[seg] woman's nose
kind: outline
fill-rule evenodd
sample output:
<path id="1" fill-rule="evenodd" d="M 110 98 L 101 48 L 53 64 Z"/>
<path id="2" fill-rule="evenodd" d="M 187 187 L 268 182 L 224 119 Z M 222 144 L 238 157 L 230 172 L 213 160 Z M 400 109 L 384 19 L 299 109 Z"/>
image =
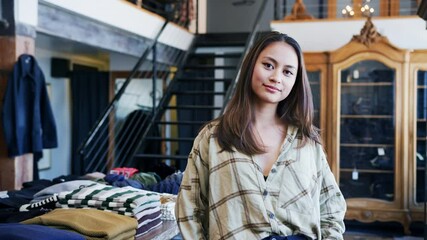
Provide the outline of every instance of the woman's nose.
<path id="1" fill-rule="evenodd" d="M 270 81 L 274 82 L 279 83 L 281 82 L 281 78 L 280 73 L 279 71 L 275 71 L 270 77 Z"/>

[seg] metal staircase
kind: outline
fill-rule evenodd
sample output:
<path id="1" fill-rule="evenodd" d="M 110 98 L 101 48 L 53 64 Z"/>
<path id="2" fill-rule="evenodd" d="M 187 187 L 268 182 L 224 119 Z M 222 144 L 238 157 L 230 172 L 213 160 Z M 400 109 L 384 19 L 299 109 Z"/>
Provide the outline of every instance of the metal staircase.
<path id="1" fill-rule="evenodd" d="M 177 74 L 177 76 L 169 85 L 165 93 L 165 97 L 158 108 L 159 113 L 153 123 L 153 128 L 157 128 L 162 134 L 162 136 L 151 136 L 145 138 L 142 143 L 155 142 L 161 146 L 162 151 L 155 154 L 145 153 L 142 151 L 133 156 L 136 163 L 141 163 L 140 168 L 150 171 L 150 165 L 152 165 L 153 161 L 166 160 L 177 168 L 183 170 L 185 167 L 188 154 L 191 149 L 193 140 L 202 126 L 208 121 L 213 119 L 218 116 L 223 106 L 224 98 L 236 75 L 243 52 L 245 48 L 246 40 L 249 34 L 245 33 L 237 34 L 212 34 L 198 35 L 195 40 L 193 46 L 188 53 L 185 63 Z"/>

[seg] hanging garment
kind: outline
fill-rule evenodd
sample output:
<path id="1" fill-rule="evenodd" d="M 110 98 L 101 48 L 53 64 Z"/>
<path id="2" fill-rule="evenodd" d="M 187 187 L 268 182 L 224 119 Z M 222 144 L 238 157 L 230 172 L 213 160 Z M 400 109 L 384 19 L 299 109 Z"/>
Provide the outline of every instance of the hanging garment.
<path id="1" fill-rule="evenodd" d="M 53 148 L 57 147 L 57 134 L 55 122 L 48 96 L 44 75 L 34 57 L 23 53 L 18 59 L 8 80 L 6 90 L 3 101 L 3 109 L 2 116 L 5 138 L 8 150 L 8 156 L 11 157 L 22 155 L 28 153 L 34 153 L 35 159 L 39 159 L 42 155 L 43 148 Z"/>

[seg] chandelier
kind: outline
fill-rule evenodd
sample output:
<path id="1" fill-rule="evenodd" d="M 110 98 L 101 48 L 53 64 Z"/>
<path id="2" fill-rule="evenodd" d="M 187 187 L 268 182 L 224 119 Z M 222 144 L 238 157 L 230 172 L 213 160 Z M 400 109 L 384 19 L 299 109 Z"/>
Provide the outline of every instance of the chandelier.
<path id="1" fill-rule="evenodd" d="M 360 5 L 358 10 L 359 10 L 362 16 L 369 17 L 373 14 L 375 10 L 374 8 L 369 6 L 370 2 L 370 0 L 365 0 Z M 348 5 L 344 8 L 343 8 L 341 12 L 344 17 L 354 17 L 355 15 L 355 11 L 356 11 L 352 6 Z"/>

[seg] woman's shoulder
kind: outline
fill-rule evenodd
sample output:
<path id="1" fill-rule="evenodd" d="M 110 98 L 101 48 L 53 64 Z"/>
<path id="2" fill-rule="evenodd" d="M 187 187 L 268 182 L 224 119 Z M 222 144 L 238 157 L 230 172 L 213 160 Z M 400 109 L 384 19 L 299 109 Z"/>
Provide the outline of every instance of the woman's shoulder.
<path id="1" fill-rule="evenodd" d="M 208 137 L 208 138 L 212 137 L 215 133 L 217 127 L 219 123 L 219 121 L 217 120 L 213 120 L 204 125 L 201 129 L 198 134 L 198 138 L 204 138 Z"/>

